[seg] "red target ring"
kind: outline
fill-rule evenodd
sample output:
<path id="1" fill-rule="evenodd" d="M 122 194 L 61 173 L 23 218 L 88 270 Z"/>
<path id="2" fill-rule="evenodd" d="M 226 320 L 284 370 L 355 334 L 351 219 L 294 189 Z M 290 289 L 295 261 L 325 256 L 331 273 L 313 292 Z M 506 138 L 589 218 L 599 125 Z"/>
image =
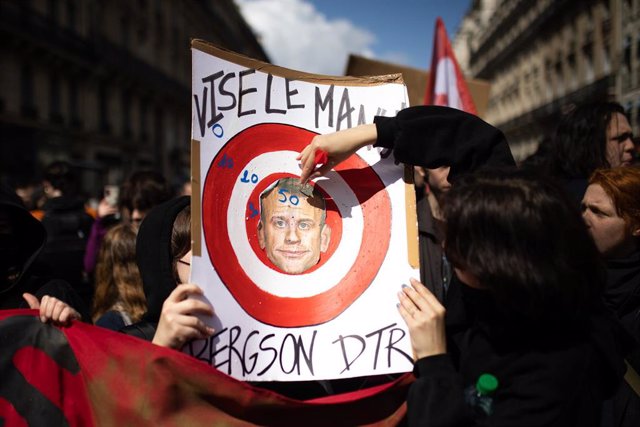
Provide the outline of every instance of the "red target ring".
<path id="1" fill-rule="evenodd" d="M 227 220 L 231 195 L 240 178 L 243 169 L 252 159 L 266 152 L 291 151 L 300 152 L 316 134 L 305 129 L 283 124 L 259 124 L 246 129 L 230 139 L 217 154 L 210 166 L 204 184 L 202 204 L 202 219 L 205 241 L 211 262 L 224 285 L 247 313 L 263 323 L 281 327 L 298 327 L 320 324 L 332 320 L 353 303 L 369 286 L 377 274 L 388 250 L 391 232 L 391 204 L 389 196 L 381 179 L 363 159 L 355 155 L 338 165 L 335 169 L 358 199 L 362 212 L 364 230 L 357 258 L 340 281 L 327 290 L 312 296 L 297 298 L 276 296 L 261 289 L 245 272 L 239 262 L 231 243 L 230 236 L 242 234 L 229 229 Z M 252 197 L 261 186 L 267 186 L 276 179 L 275 174 L 259 182 L 253 190 Z M 330 247 L 325 254 L 325 260 L 329 258 L 335 249 Z M 341 239 L 332 237 L 332 244 L 339 245 Z M 254 232 L 246 232 L 250 240 L 255 239 Z M 310 271 L 322 268 L 322 261 Z M 249 224 L 245 224 L 247 230 L 256 229 Z M 329 203 L 328 216 L 332 209 Z M 336 207 L 334 213 L 339 213 Z"/>

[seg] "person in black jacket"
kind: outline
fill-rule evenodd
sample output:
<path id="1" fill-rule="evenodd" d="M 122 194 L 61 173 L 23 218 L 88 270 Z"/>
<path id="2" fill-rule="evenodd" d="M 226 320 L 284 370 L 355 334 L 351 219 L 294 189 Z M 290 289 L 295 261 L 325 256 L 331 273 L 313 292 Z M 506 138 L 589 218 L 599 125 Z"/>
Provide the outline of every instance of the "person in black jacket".
<path id="1" fill-rule="evenodd" d="M 418 194 L 417 201 L 421 280 L 430 291 L 445 305 L 454 304 L 460 298 L 455 283 L 451 284 L 452 276 L 448 262 L 442 248 L 443 234 L 439 200 L 459 176 L 488 167 L 515 167 L 515 163 L 506 140 L 502 132 L 475 116 L 452 108 L 433 106 L 420 106 L 403 109 L 394 117 L 375 116 L 375 124 L 364 125 L 332 134 L 318 136 L 298 157 L 303 160 L 302 181 L 325 174 L 338 162 L 347 157 L 361 147 L 369 145 L 392 150 L 397 161 L 418 167 L 432 191 L 427 195 Z M 314 169 L 313 158 L 308 155 L 331 144 L 333 150 L 347 150 L 343 152 L 331 153 L 327 164 Z"/>
<path id="2" fill-rule="evenodd" d="M 141 321 L 123 328 L 122 332 L 150 341 L 158 345 L 180 350 L 187 341 L 198 338 L 202 339 L 207 338 L 213 333 L 212 329 L 204 324 L 196 315 L 213 316 L 213 309 L 211 305 L 198 299 L 189 297 L 202 295 L 202 291 L 197 285 L 188 283 L 191 258 L 190 209 L 190 196 L 184 196 L 171 199 L 152 208 L 141 223 L 136 242 L 136 257 L 143 284 L 147 307 Z"/>
<path id="3" fill-rule="evenodd" d="M 85 320 L 89 320 L 89 309 L 66 281 L 39 274 L 32 268 L 47 239 L 47 234 L 42 224 L 28 212 L 17 195 L 8 187 L 0 186 L 0 309 L 28 308 L 27 307 L 37 308 L 39 298 L 49 295 L 43 302 L 42 308 L 46 310 L 50 302 L 57 307 L 61 307 L 56 301 L 64 301 L 80 313 Z M 29 294 L 25 302 L 24 294 Z"/>
<path id="4" fill-rule="evenodd" d="M 609 169 L 599 169 L 591 176 L 588 187 L 582 202 L 583 218 L 594 241 L 606 263 L 607 279 L 604 295 L 605 303 L 615 314 L 635 341 L 633 351 L 625 357 L 636 372 L 640 371 L 640 169 L 632 167 L 620 167 Z M 640 426 L 640 397 L 625 383 L 620 388 L 610 403 L 610 415 L 604 425 L 621 426 Z"/>
<path id="5" fill-rule="evenodd" d="M 85 305 L 90 306 L 93 292 L 92 288 L 84 274 L 83 259 L 88 237 L 94 219 L 85 211 L 84 202 L 77 194 L 77 176 L 71 165 L 66 162 L 59 161 L 51 164 L 45 169 L 44 184 L 44 189 L 47 199 L 43 208 L 44 212 L 42 223 L 47 232 L 47 241 L 39 257 L 39 262 L 46 266 L 52 276 L 66 280 L 84 300 Z"/>
<path id="6" fill-rule="evenodd" d="M 577 212 L 558 186 L 517 172 L 508 173 L 483 172 L 458 182 L 447 196 L 444 211 L 446 221 L 445 250 L 462 285 L 464 306 L 470 324 L 467 329 L 445 340 L 444 309 L 417 281 L 400 293 L 400 311 L 409 328 L 416 360 L 415 373 L 417 380 L 411 387 L 408 399 L 409 425 L 421 425 L 427 421 L 437 425 L 494 425 L 597 426 L 600 422 L 602 402 L 613 394 L 625 371 L 616 323 L 608 317 L 600 299 L 604 275 L 596 249 L 582 225 L 574 220 Z M 494 375 L 500 384 L 493 396 L 493 408 L 485 414 L 474 411 L 464 397 L 464 389 L 473 388 L 481 375 L 487 373 Z M 456 347 L 457 361 L 447 354 L 448 346 Z"/>
<path id="7" fill-rule="evenodd" d="M 501 132 L 473 116 L 443 107 L 414 107 L 402 111 L 394 118 L 376 118 L 375 125 L 365 125 L 332 134 L 317 136 L 300 154 L 302 182 L 321 175 L 368 143 L 392 149 L 396 160 L 431 168 L 451 164 L 452 188 L 445 199 L 444 214 L 447 224 L 445 238 L 447 256 L 454 266 L 457 288 L 461 294 L 453 323 L 440 302 L 421 284 L 414 280 L 401 292 L 399 308 L 409 327 L 416 363 L 414 372 L 417 378 L 408 395 L 408 420 L 410 425 L 581 425 L 599 425 L 601 402 L 613 393 L 624 373 L 616 324 L 604 312 L 600 298 L 604 278 L 595 246 L 589 237 L 577 211 L 557 186 L 508 171 L 461 179 L 458 173 L 493 157 L 510 156 Z M 499 384 L 490 413 L 485 419 L 475 418 L 473 408 L 464 400 L 464 390 L 473 387 L 482 373 L 494 374 Z M 327 152 L 327 164 L 318 167 L 315 163 L 317 149 Z M 469 151 L 470 146 L 482 146 L 490 149 Z"/>
<path id="8" fill-rule="evenodd" d="M 540 164 L 543 173 L 551 174 L 561 181 L 564 187 L 579 206 L 587 186 L 587 182 L 591 174 L 598 168 L 610 168 L 630 165 L 634 162 L 633 155 L 634 147 L 632 130 L 623 108 L 620 104 L 613 102 L 597 102 L 578 106 L 561 119 L 554 136 L 544 148 L 544 159 Z"/>

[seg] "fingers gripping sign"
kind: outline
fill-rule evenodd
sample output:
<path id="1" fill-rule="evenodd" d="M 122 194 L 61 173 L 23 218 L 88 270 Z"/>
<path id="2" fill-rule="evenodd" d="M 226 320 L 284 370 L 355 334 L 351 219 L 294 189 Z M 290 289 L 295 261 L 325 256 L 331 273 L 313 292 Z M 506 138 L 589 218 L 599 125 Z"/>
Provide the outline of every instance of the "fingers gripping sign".
<path id="1" fill-rule="evenodd" d="M 185 343 L 194 339 L 206 339 L 214 333 L 213 328 L 207 326 L 198 316 L 213 316 L 213 309 L 210 304 L 194 297 L 203 295 L 202 289 L 194 284 L 181 284 L 173 291 L 165 301 L 162 308 L 159 324 L 153 339 L 154 344 L 179 350 Z"/>
<path id="2" fill-rule="evenodd" d="M 399 301 L 398 310 L 408 327 L 415 359 L 446 353 L 446 342 L 444 322 L 445 309 L 430 291 L 418 281 L 411 278 L 411 287 L 405 286 L 398 294 Z"/>
<path id="3" fill-rule="evenodd" d="M 301 169 L 300 180 L 303 185 L 310 179 L 314 179 L 318 177 L 326 175 L 332 169 L 355 153 L 359 149 L 367 145 L 373 144 L 376 140 L 377 136 L 377 131 L 374 124 L 367 124 L 344 130 L 332 134 L 320 135 L 315 136 L 311 141 L 300 153 L 296 159 L 300 161 Z"/>
<path id="4" fill-rule="evenodd" d="M 72 320 L 81 320 L 81 315 L 72 307 L 59 299 L 47 295 L 43 296 L 40 302 L 34 295 L 24 292 L 23 297 L 31 309 L 39 309 L 40 320 L 45 323 L 50 321 L 57 325 L 66 326 L 70 324 Z"/>

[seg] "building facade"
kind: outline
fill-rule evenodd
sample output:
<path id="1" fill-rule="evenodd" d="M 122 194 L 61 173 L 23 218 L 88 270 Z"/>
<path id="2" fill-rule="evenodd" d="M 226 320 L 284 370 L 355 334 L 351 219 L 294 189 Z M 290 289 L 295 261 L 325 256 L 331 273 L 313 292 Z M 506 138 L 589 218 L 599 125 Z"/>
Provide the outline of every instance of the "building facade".
<path id="1" fill-rule="evenodd" d="M 66 160 L 79 167 L 82 172 L 84 191 L 93 192 L 106 183 L 118 183 L 134 169 L 152 168 L 161 171 L 172 181 L 189 175 L 191 65 L 190 38 L 200 38 L 261 61 L 268 61 L 267 56 L 232 0 L 0 0 L 0 74 L 0 171 L 3 180 L 15 185 L 21 181 L 36 179 L 43 166 L 54 160 Z"/>
<path id="2" fill-rule="evenodd" d="M 462 22 L 454 41 L 454 49 L 464 73 L 468 76 L 488 80 L 492 84 L 486 120 L 503 130 L 510 142 L 513 153 L 517 160 L 522 160 L 535 151 L 540 141 L 551 136 L 561 115 L 581 103 L 602 100 L 616 100 L 628 109 L 632 125 L 637 134 L 640 123 L 640 27 L 640 0 L 474 0 Z"/>

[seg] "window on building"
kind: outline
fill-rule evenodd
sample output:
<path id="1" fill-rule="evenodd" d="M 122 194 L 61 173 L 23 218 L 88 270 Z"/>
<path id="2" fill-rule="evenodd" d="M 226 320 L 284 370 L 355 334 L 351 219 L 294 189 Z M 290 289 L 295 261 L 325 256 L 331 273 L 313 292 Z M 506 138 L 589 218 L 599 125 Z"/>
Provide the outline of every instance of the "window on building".
<path id="1" fill-rule="evenodd" d="M 77 30 L 77 11 L 76 7 L 75 0 L 68 0 L 67 3 L 67 23 L 70 30 L 76 32 Z"/>
<path id="2" fill-rule="evenodd" d="M 147 120 L 148 112 L 148 99 L 141 99 L 140 104 L 139 121 L 139 130 L 140 138 L 143 142 L 147 142 L 149 139 L 148 129 L 147 125 L 148 119 Z"/>
<path id="3" fill-rule="evenodd" d="M 79 114 L 79 97 L 78 84 L 76 78 L 71 78 L 69 81 L 69 112 L 70 122 L 72 127 L 81 127 L 81 122 Z"/>
<path id="4" fill-rule="evenodd" d="M 602 47 L 603 55 L 603 70 L 605 74 L 607 74 L 611 72 L 611 55 L 610 51 L 609 46 L 606 42 Z"/>
<path id="5" fill-rule="evenodd" d="M 627 69 L 629 72 L 631 69 L 631 36 L 627 35 L 624 39 L 623 46 L 623 59 L 624 63 L 623 64 Z"/>
<path id="6" fill-rule="evenodd" d="M 161 11 L 158 8 L 155 15 L 155 32 L 156 46 L 161 47 L 164 43 L 164 19 Z"/>
<path id="7" fill-rule="evenodd" d="M 590 43 L 583 46 L 584 69 L 585 71 L 585 82 L 588 83 L 593 82 L 595 74 L 594 72 L 593 49 L 593 45 L 594 44 Z"/>
<path id="8" fill-rule="evenodd" d="M 122 133 L 123 137 L 127 138 L 131 138 L 132 134 L 131 119 L 131 104 L 132 98 L 130 93 L 128 89 L 125 89 L 122 94 L 122 98 L 121 99 L 122 103 L 121 107 L 122 117 Z"/>
<path id="9" fill-rule="evenodd" d="M 52 122 L 57 123 L 61 123 L 63 119 L 61 112 L 61 80 L 59 75 L 57 72 L 53 72 L 50 76 L 49 81 L 50 81 L 49 92 L 49 117 Z"/>
<path id="10" fill-rule="evenodd" d="M 180 43 L 180 32 L 178 28 L 179 27 L 174 26 L 172 29 L 172 45 L 173 55 L 175 59 L 179 59 L 180 55 L 181 48 Z"/>
<path id="11" fill-rule="evenodd" d="M 34 97 L 34 75 L 32 65 L 26 63 L 21 66 L 20 84 L 21 102 L 21 112 L 24 117 L 34 118 L 37 116 L 37 112 Z"/>
<path id="12" fill-rule="evenodd" d="M 551 60 L 548 57 L 545 61 L 545 79 L 547 84 L 545 84 L 546 91 L 546 95 L 547 99 L 551 99 L 553 92 L 552 93 L 553 72 L 553 68 Z"/>
<path id="13" fill-rule="evenodd" d="M 556 80 L 556 84 L 557 92 L 560 96 L 564 94 L 564 79 L 562 59 L 559 53 L 557 60 L 556 58 L 556 60 L 554 68 L 555 68 Z"/>
<path id="14" fill-rule="evenodd" d="M 100 127 L 100 131 L 104 133 L 110 133 L 109 110 L 108 88 L 106 83 L 102 83 L 99 87 L 98 92 L 98 112 Z"/>
<path id="15" fill-rule="evenodd" d="M 567 56 L 567 63 L 569 70 L 570 73 L 574 73 L 575 71 L 576 59 L 575 50 L 570 50 Z"/>
<path id="16" fill-rule="evenodd" d="M 48 16 L 52 24 L 56 25 L 58 23 L 59 17 L 59 0 L 48 0 L 47 8 Z"/>
<path id="17" fill-rule="evenodd" d="M 121 42 L 123 47 L 128 50 L 131 46 L 131 28 L 130 19 L 126 16 L 122 16 L 121 21 Z"/>

